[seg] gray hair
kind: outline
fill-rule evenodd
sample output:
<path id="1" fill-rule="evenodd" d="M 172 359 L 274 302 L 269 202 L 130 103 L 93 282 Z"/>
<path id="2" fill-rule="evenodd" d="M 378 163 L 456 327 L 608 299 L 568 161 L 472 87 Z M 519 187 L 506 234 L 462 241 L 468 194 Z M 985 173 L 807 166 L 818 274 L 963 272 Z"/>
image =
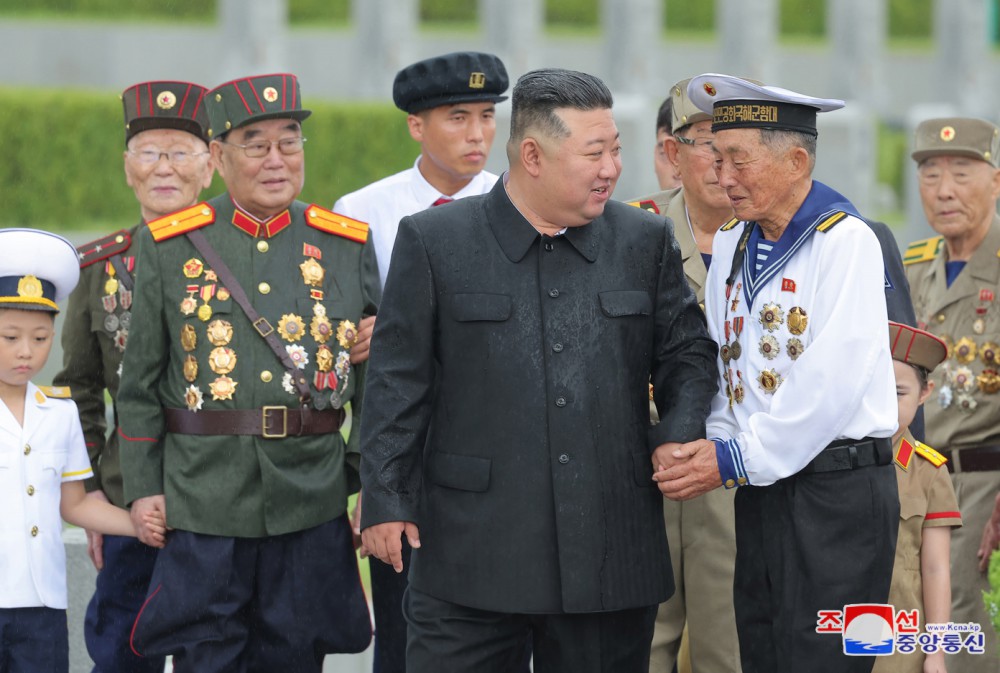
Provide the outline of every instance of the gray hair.
<path id="1" fill-rule="evenodd" d="M 508 151 L 518 145 L 532 129 L 552 138 L 563 138 L 569 135 L 569 130 L 554 111 L 560 108 L 569 108 L 584 111 L 613 108 L 613 96 L 600 78 L 581 72 L 555 68 L 534 70 L 521 76 L 513 89 L 511 118 Z"/>
<path id="2" fill-rule="evenodd" d="M 815 166 L 817 142 L 817 136 L 808 133 L 772 128 L 759 128 L 761 142 L 774 153 L 786 152 L 794 148 L 801 148 L 807 151 L 810 163 L 810 173 Z"/>

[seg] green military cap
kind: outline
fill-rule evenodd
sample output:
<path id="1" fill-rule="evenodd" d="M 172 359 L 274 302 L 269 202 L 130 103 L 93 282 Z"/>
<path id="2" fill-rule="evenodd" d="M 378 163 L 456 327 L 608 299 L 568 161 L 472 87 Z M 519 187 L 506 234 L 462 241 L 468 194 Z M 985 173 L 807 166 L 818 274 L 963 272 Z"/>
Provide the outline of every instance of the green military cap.
<path id="1" fill-rule="evenodd" d="M 901 362 L 922 367 L 930 372 L 947 357 L 947 346 L 942 340 L 927 332 L 904 324 L 889 321 L 889 330 L 892 358 Z"/>
<path id="2" fill-rule="evenodd" d="M 941 155 L 964 156 L 985 161 L 996 167 L 1000 158 L 1000 130 L 993 124 L 984 120 L 971 118 L 950 117 L 927 120 L 919 124 L 915 132 L 914 149 L 911 156 L 918 163 L 928 158 Z"/>
<path id="3" fill-rule="evenodd" d="M 301 92 L 295 75 L 284 73 L 253 76 L 234 80 L 220 85 L 208 92 L 206 100 L 210 122 L 208 137 L 217 138 L 232 130 L 248 124 L 270 119 L 290 118 L 301 122 L 309 116 L 312 111 L 301 108 Z"/>
<path id="4" fill-rule="evenodd" d="M 126 145 L 133 136 L 143 131 L 158 128 L 176 129 L 188 132 L 207 141 L 208 117 L 203 100 L 207 91 L 205 87 L 192 83 L 177 81 L 151 81 L 136 84 L 127 88 L 120 96 L 123 103 Z"/>

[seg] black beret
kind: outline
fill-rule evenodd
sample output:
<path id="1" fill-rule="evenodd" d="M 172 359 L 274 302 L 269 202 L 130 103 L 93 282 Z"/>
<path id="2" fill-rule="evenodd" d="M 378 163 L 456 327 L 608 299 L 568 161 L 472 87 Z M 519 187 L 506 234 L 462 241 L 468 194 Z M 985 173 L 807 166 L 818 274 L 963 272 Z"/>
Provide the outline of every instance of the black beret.
<path id="1" fill-rule="evenodd" d="M 503 94 L 510 84 L 503 62 L 495 55 L 477 52 L 455 52 L 420 61 L 401 70 L 396 75 L 393 86 L 393 100 L 397 107 L 409 113 L 414 113 L 434 107 L 464 102 L 498 102 L 508 99 Z"/>

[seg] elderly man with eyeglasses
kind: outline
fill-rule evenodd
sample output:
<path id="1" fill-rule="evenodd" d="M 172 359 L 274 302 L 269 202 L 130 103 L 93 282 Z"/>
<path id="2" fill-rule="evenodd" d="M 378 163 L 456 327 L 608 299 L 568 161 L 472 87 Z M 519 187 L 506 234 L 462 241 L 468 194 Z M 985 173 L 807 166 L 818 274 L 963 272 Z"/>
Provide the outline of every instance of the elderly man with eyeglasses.
<path id="1" fill-rule="evenodd" d="M 94 476 L 85 482 L 89 495 L 124 507 L 117 427 L 108 436 L 105 391 L 110 395 L 116 423 L 120 368 L 131 325 L 136 249 L 132 244 L 138 229 L 146 222 L 196 203 L 201 191 L 209 186 L 213 174 L 207 144 L 208 120 L 203 103 L 205 87 L 185 82 L 161 81 L 135 84 L 122 93 L 125 134 L 124 170 L 127 184 L 134 190 L 140 209 L 141 223 L 79 247 L 81 279 L 67 306 L 62 337 L 64 365 L 53 383 L 69 387 L 79 411 Z M 84 636 L 97 673 L 152 673 L 164 670 L 163 657 L 139 658 L 128 646 L 129 633 L 145 596 L 158 550 L 129 537 L 105 536 L 87 531 L 88 552 L 99 574 L 86 616 Z"/>
<path id="2" fill-rule="evenodd" d="M 304 183 L 304 111 L 297 79 L 291 74 L 254 76 L 225 83 L 206 94 L 211 158 L 228 190 L 217 198 L 151 221 L 141 234 L 134 320 L 122 375 L 120 429 L 125 490 L 140 540 L 150 535 L 141 522 L 144 511 L 162 511 L 172 531 L 158 557 L 146 603 L 135 625 L 130 647 L 142 656 L 174 655 L 174 670 L 206 672 L 239 670 L 320 672 L 325 653 L 362 651 L 371 641 L 371 623 L 360 581 L 346 509 L 348 493 L 357 489 L 357 433 L 365 366 L 351 364 L 349 355 L 361 316 L 375 314 L 380 294 L 377 268 L 366 225 L 296 200 Z M 354 420 L 348 441 L 340 433 L 349 402 Z"/>

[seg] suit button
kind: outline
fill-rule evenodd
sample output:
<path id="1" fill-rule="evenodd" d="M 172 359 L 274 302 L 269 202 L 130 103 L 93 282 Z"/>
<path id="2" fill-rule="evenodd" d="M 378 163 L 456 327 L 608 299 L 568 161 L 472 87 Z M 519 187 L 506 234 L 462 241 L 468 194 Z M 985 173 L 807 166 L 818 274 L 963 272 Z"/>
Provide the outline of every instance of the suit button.
<path id="1" fill-rule="evenodd" d="M 554 247 L 554 245 L 550 242 L 546 242 L 543 247 L 545 251 L 553 251 Z"/>
<path id="2" fill-rule="evenodd" d="M 31 536 L 33 537 L 37 537 L 39 530 L 37 526 L 33 526 L 31 529 Z"/>
<path id="3" fill-rule="evenodd" d="M 550 289 L 549 294 L 550 298 L 557 298 L 560 294 L 558 289 Z"/>
<path id="4" fill-rule="evenodd" d="M 567 402 L 565 398 L 563 397 L 558 397 L 555 401 L 555 405 L 558 407 L 565 407 Z"/>
<path id="5" fill-rule="evenodd" d="M 272 372 L 265 370 L 260 373 L 260 378 L 262 382 L 267 383 L 272 380 Z"/>
<path id="6" fill-rule="evenodd" d="M 266 253 L 269 249 L 269 243 L 265 240 L 261 240 L 257 242 L 256 246 L 259 252 Z"/>
<path id="7" fill-rule="evenodd" d="M 31 448 L 29 444 L 26 444 L 24 447 L 24 455 L 29 455 L 31 451 Z"/>
<path id="8" fill-rule="evenodd" d="M 562 343 L 557 342 L 552 346 L 552 350 L 557 353 L 562 352 L 564 347 Z"/>
<path id="9" fill-rule="evenodd" d="M 33 496 L 35 492 L 35 489 L 33 485 L 29 485 L 26 490 L 29 496 Z"/>
<path id="10" fill-rule="evenodd" d="M 570 458 L 566 453 L 562 454 L 558 457 L 558 461 L 562 464 L 567 464 L 570 460 Z"/>
<path id="11" fill-rule="evenodd" d="M 258 286 L 258 290 L 261 294 L 265 295 L 269 293 L 271 289 L 270 285 L 266 282 L 261 282 Z"/>

